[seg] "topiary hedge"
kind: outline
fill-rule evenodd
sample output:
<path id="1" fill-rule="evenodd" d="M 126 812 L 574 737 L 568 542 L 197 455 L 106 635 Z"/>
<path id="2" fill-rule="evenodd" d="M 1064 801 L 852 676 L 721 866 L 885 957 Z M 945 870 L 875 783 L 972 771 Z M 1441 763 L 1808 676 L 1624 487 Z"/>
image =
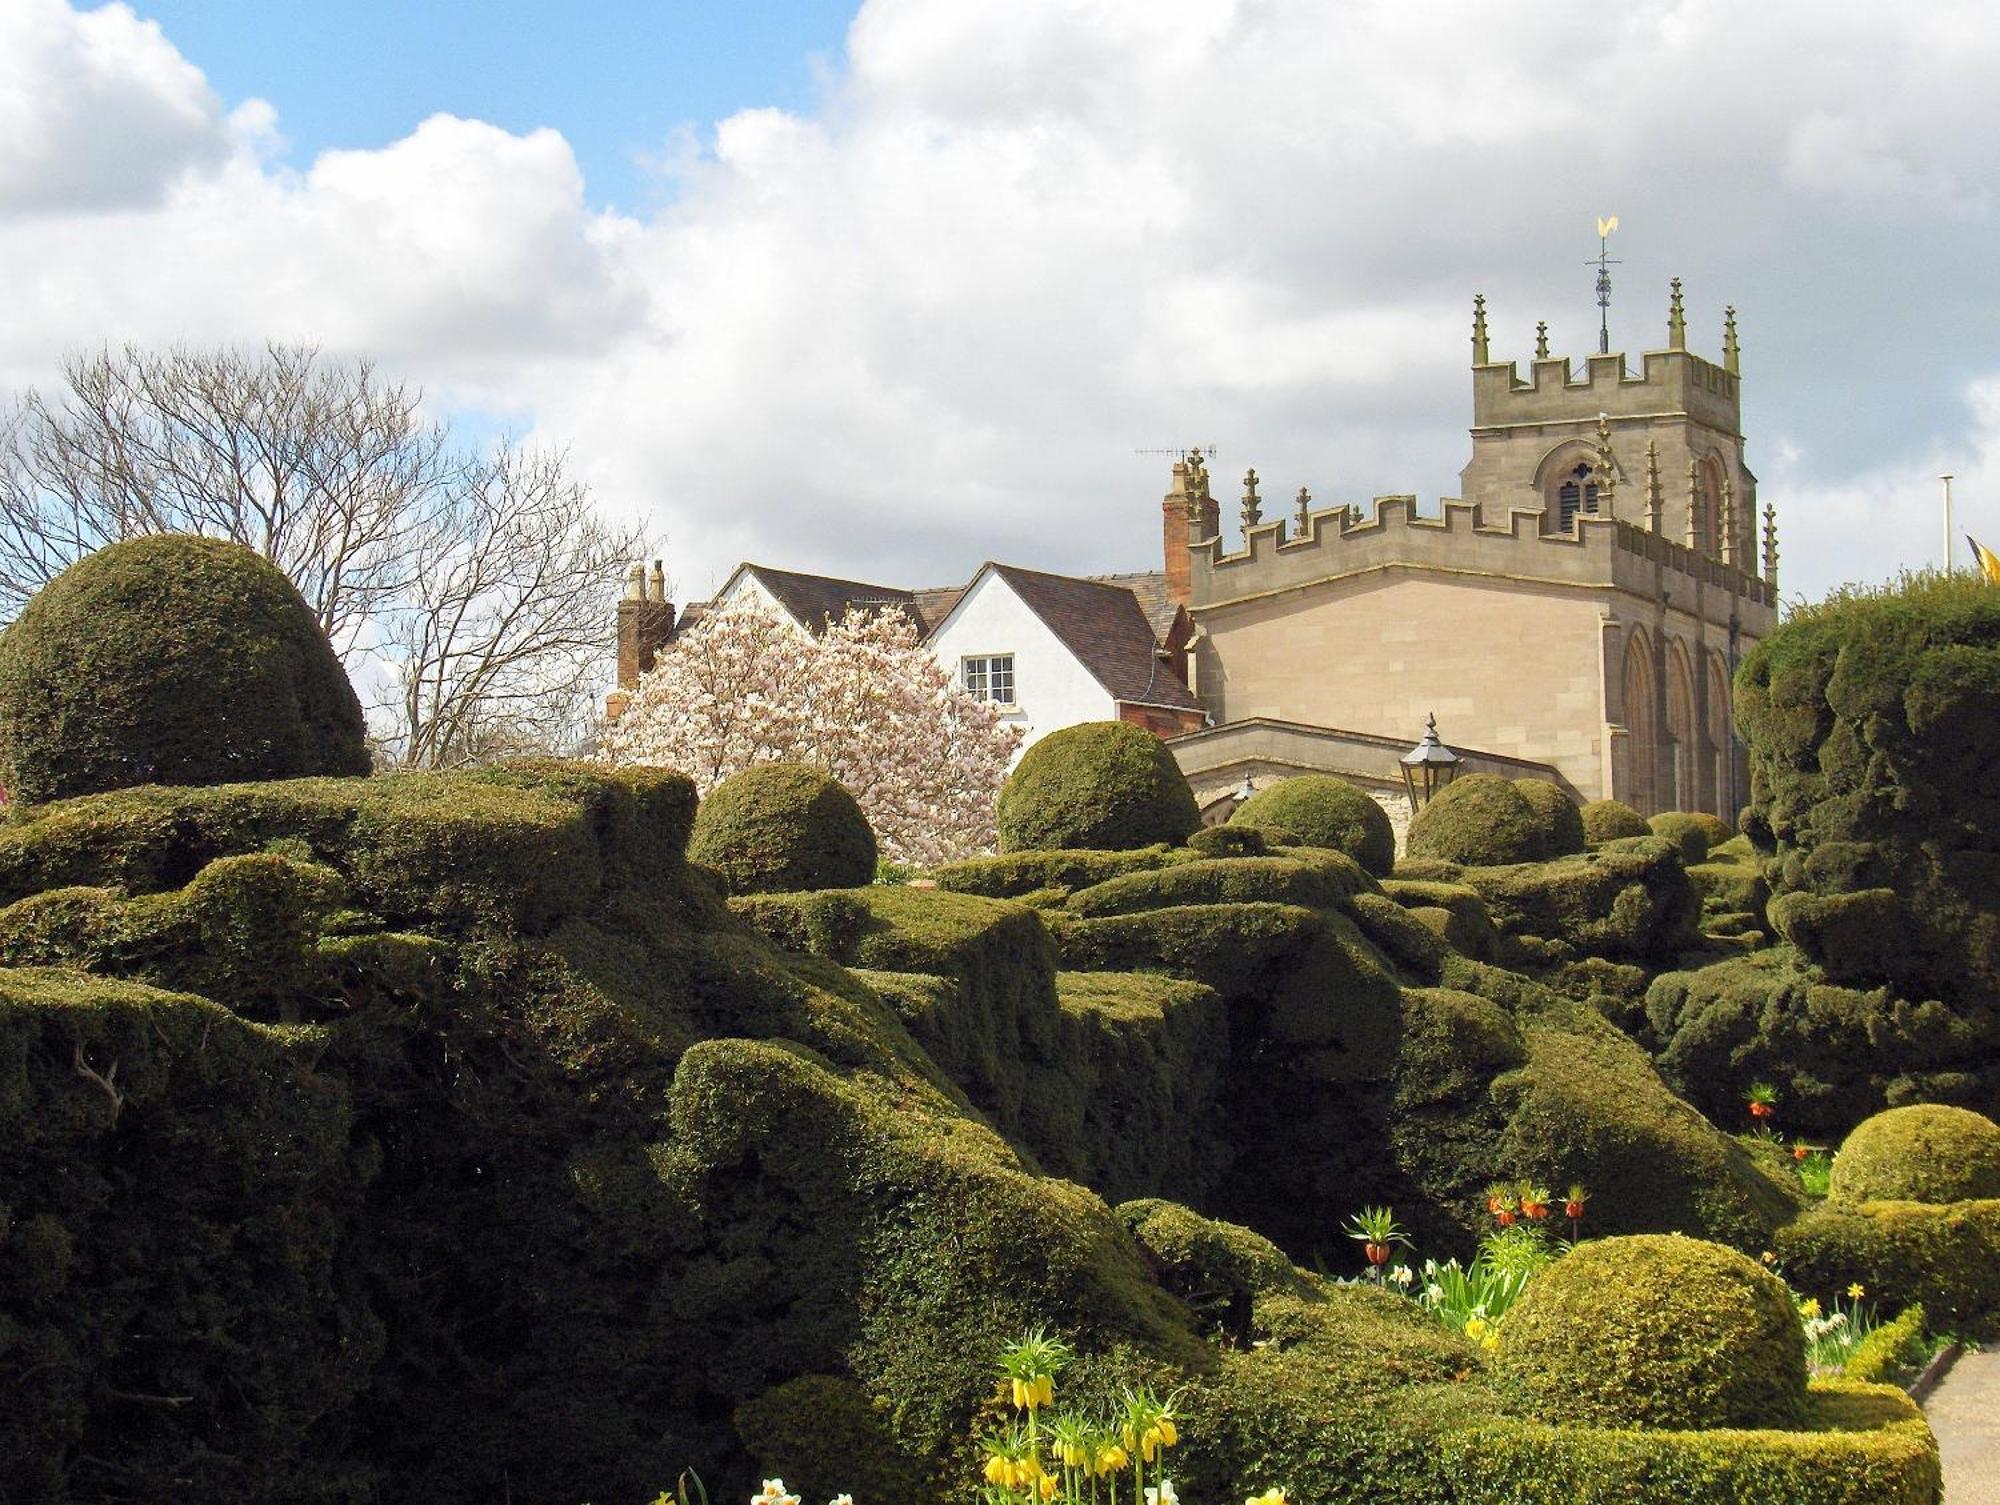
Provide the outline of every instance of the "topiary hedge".
<path id="1" fill-rule="evenodd" d="M 1579 809 L 1575 801 L 1557 785 L 1545 779 L 1525 778 L 1513 780 L 1513 785 L 1535 812 L 1541 823 L 1545 850 L 1550 858 L 1581 852 L 1585 849 L 1587 838 Z"/>
<path id="2" fill-rule="evenodd" d="M 1833 1293 L 1859 1282 L 1870 1300 L 1891 1309 L 1920 1303 L 1942 1330 L 1961 1330 L 2000 1310 L 2000 1200 L 1977 1200 L 1943 1205 L 1902 1201 L 1855 1203 L 1828 1201 L 1777 1230 L 1772 1246 L 1798 1289 Z"/>
<path id="3" fill-rule="evenodd" d="M 2000 1124 L 1967 1109 L 1936 1104 L 1914 1104 L 1881 1112 L 1861 1123 L 1842 1144 L 1832 1165 L 1829 1195 L 1834 1200 L 1857 1203 L 1884 1200 L 1944 1203 L 2000 1198 Z"/>
<path id="4" fill-rule="evenodd" d="M 1712 848 L 1729 839 L 1734 834 L 1728 823 L 1713 815 L 1701 812 L 1675 812 L 1656 813 L 1648 822 L 1649 832 L 1673 842 L 1680 851 L 1684 863 L 1691 866 L 1705 861 Z"/>
<path id="5" fill-rule="evenodd" d="M 1535 1278 L 1506 1315 L 1495 1368 L 1496 1384 L 1528 1418 L 1546 1423 L 1683 1430 L 1795 1426 L 1804 1416 L 1807 1374 L 1804 1334 L 1785 1283 L 1733 1249 L 1676 1235 L 1639 1235 L 1583 1243 Z"/>
<path id="6" fill-rule="evenodd" d="M 1395 864 L 1395 832 L 1386 812 L 1376 800 L 1350 782 L 1325 773 L 1290 776 L 1255 793 L 1229 815 L 1230 824 L 1250 827 L 1273 826 L 1296 833 L 1303 844 L 1345 852 L 1376 877 L 1388 876 Z"/>
<path id="7" fill-rule="evenodd" d="M 688 855 L 722 873 L 733 893 L 744 894 L 855 887 L 872 883 L 877 859 L 876 838 L 857 802 L 839 783 L 817 768 L 791 763 L 755 764 L 725 779 L 698 805 Z"/>
<path id="8" fill-rule="evenodd" d="M 197 785 L 368 772 L 371 763 L 360 702 L 312 612 L 280 569 L 241 544 L 184 535 L 163 535 L 110 544 L 70 566 L 35 595 L 0 638 L 0 780 L 17 803 L 33 803 L 142 784 Z"/>
<path id="9" fill-rule="evenodd" d="M 1201 825 L 1194 798 L 1170 751 L 1159 738 L 1137 726 L 1121 722 L 1095 722 L 1063 727 L 1033 743 L 1003 787 L 996 811 L 1001 852 L 1059 849 L 1127 850 L 1159 843 L 1180 844 Z"/>
<path id="10" fill-rule="evenodd" d="M 1468 774 L 1456 778 L 1413 815 L 1405 844 L 1410 857 L 1481 866 L 1543 861 L 1550 856 L 1545 820 L 1512 782 L 1491 774 Z"/>
<path id="11" fill-rule="evenodd" d="M 1587 842 L 1592 845 L 1607 841 L 1651 834 L 1651 829 L 1645 817 L 1630 806 L 1614 799 L 1602 799 L 1584 804 L 1580 812 Z"/>

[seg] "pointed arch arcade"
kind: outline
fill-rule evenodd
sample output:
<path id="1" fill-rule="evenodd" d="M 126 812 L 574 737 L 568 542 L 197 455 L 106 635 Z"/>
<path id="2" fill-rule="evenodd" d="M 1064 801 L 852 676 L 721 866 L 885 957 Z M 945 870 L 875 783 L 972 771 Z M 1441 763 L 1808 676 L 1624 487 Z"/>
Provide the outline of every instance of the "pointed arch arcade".
<path id="1" fill-rule="evenodd" d="M 1622 712 L 1628 735 L 1630 787 L 1620 797 L 1644 815 L 1658 810 L 1656 783 L 1660 759 L 1652 644 L 1643 629 L 1634 627 L 1627 636 L 1621 675 Z"/>

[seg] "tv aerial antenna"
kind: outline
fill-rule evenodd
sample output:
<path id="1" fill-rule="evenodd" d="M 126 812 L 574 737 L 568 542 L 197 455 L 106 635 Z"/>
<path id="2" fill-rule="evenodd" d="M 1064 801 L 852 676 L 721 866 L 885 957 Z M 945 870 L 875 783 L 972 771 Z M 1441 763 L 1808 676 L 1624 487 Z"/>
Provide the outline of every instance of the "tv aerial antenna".
<path id="1" fill-rule="evenodd" d="M 1617 215 L 1597 218 L 1596 224 L 1600 239 L 1600 255 L 1585 265 L 1598 268 L 1595 286 L 1597 303 L 1600 309 L 1600 333 L 1599 354 L 1609 354 L 1608 311 L 1612 287 L 1609 267 L 1622 264 L 1621 259 L 1608 257 L 1608 236 L 1619 228 Z"/>

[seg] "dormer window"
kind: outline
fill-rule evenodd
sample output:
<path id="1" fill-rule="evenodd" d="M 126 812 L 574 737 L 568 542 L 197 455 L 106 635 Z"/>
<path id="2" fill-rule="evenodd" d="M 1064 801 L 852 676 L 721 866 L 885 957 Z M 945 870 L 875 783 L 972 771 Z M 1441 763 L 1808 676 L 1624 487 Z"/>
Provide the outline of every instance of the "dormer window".
<path id="1" fill-rule="evenodd" d="M 1557 491 L 1558 531 L 1569 532 L 1579 511 L 1594 515 L 1599 513 L 1599 490 L 1588 464 L 1579 464 L 1563 481 Z"/>

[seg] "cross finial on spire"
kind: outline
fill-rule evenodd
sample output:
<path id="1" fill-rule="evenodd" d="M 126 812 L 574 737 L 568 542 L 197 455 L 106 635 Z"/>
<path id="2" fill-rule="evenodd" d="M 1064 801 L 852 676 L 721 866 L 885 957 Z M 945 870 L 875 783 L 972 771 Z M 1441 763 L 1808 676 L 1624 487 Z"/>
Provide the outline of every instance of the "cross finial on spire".
<path id="1" fill-rule="evenodd" d="M 1778 548 L 1774 506 L 1768 502 L 1764 508 L 1763 571 L 1765 580 L 1775 589 L 1777 582 Z"/>
<path id="2" fill-rule="evenodd" d="M 1535 359 L 1540 360 L 1549 358 L 1548 327 L 1547 320 L 1537 322 L 1537 335 L 1535 351 Z"/>
<path id="3" fill-rule="evenodd" d="M 1670 305 L 1668 325 L 1668 349 L 1684 350 L 1686 346 L 1686 335 L 1681 278 L 1676 277 L 1671 280 Z"/>
<path id="4" fill-rule="evenodd" d="M 1475 294 L 1472 341 L 1474 365 L 1490 364 L 1489 343 L 1484 294 Z"/>
<path id="5" fill-rule="evenodd" d="M 1734 306 L 1726 307 L 1723 350 L 1724 356 L 1724 370 L 1731 374 L 1739 374 L 1740 356 Z"/>
<path id="6" fill-rule="evenodd" d="M 1663 498 L 1657 441 L 1649 439 L 1647 445 L 1646 523 L 1647 531 L 1657 534 L 1661 531 L 1663 508 Z"/>
<path id="7" fill-rule="evenodd" d="M 1241 514 L 1245 531 L 1257 524 L 1261 518 L 1260 498 L 1257 491 L 1258 477 L 1253 467 L 1245 475 Z"/>
<path id="8" fill-rule="evenodd" d="M 1309 491 L 1305 486 L 1301 486 L 1297 494 L 1295 519 L 1297 535 L 1303 537 L 1308 533 L 1310 526 L 1310 508 L 1311 496 Z"/>

